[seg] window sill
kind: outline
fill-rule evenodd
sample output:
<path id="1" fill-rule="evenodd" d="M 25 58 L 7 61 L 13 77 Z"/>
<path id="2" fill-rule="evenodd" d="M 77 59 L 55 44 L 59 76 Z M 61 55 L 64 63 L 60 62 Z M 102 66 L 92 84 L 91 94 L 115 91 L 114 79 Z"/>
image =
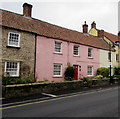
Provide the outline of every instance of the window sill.
<path id="1" fill-rule="evenodd" d="M 12 46 L 5 46 L 8 48 L 13 48 L 20 49 L 22 47 Z"/>
<path id="2" fill-rule="evenodd" d="M 86 75 L 89 77 L 93 77 L 93 75 Z"/>
<path id="3" fill-rule="evenodd" d="M 8 76 L 11 78 L 20 78 L 20 76 Z M 5 76 L 3 77 L 9 77 L 7 76 L 3 75 Z"/>
<path id="4" fill-rule="evenodd" d="M 61 76 L 53 76 L 53 78 L 64 78 Z"/>
<path id="5" fill-rule="evenodd" d="M 88 57 L 88 59 L 93 59 L 93 57 Z"/>
<path id="6" fill-rule="evenodd" d="M 54 52 L 53 54 L 63 55 L 64 54 L 60 53 Z"/>
<path id="7" fill-rule="evenodd" d="M 112 62 L 112 60 L 110 61 L 111 60 L 107 60 L 108 62 Z"/>
<path id="8" fill-rule="evenodd" d="M 73 55 L 73 57 L 81 57 L 78 55 Z"/>

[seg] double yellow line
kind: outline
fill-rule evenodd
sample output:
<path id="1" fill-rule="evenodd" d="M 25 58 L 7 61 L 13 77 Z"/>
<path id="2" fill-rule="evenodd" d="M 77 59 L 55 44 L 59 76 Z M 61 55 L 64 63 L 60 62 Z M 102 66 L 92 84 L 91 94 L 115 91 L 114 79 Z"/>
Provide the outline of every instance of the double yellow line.
<path id="1" fill-rule="evenodd" d="M 112 87 L 114 88 L 109 88 L 105 89 L 92 91 L 88 92 L 89 91 L 82 93 L 83 92 L 75 94 L 67 96 L 55 98 L 53 99 L 49 99 L 35 102 L 31 102 L 23 104 L 22 104 L 11 106 L 0 108 L 0 109 L 5 110 L 6 109 L 18 107 L 25 106 L 33 104 L 41 103 L 51 101 L 62 99 L 73 97 L 84 95 L 92 94 L 98 92 L 102 92 L 114 89 L 118 89 L 118 87 Z"/>

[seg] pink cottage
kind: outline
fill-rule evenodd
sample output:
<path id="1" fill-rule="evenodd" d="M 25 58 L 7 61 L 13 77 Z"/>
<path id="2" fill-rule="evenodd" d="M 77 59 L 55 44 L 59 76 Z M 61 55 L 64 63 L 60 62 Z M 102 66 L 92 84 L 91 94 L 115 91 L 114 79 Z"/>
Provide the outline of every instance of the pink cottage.
<path id="1" fill-rule="evenodd" d="M 51 30 L 46 31 L 46 34 L 49 34 L 49 37 L 43 36 L 38 35 L 36 41 L 36 72 L 35 70 L 37 81 L 47 80 L 48 81 L 56 81 L 56 82 L 60 81 L 64 81 L 64 74 L 65 70 L 68 65 L 68 64 L 75 67 L 75 75 L 74 79 L 76 80 L 80 80 L 83 77 L 92 77 L 96 75 L 96 71 L 98 67 L 99 69 L 99 50 L 105 48 L 105 45 L 107 48 L 107 44 L 102 40 L 99 39 L 101 38 L 91 36 L 87 34 L 88 25 L 85 23 L 83 26 L 83 33 L 78 32 L 63 28 L 53 25 L 50 24 L 46 27 Z"/>

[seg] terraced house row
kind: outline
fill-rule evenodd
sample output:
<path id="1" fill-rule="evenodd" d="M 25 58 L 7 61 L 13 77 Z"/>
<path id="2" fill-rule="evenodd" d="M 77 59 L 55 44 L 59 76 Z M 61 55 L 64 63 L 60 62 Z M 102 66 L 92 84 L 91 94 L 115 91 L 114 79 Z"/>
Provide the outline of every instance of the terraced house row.
<path id="1" fill-rule="evenodd" d="M 7 11 L 4 10 L 0 10 L 0 14 L 2 14 L 2 19 L 0 22 L 2 32 L 1 36 L 2 44 L 1 49 L 2 47 L 2 76 L 6 76 L 8 75 L 12 77 L 18 77 L 23 78 L 33 74 L 38 81 L 44 80 L 53 81 L 64 81 L 64 72 L 67 66 L 70 65 L 75 67 L 75 80 L 79 80 L 83 77 L 92 77 L 96 75 L 96 70 L 100 67 L 110 67 L 110 51 L 112 52 L 111 65 L 112 67 L 120 65 L 120 38 L 119 40 L 120 33 L 118 34 L 119 36 L 108 33 L 102 30 L 98 30 L 96 27 L 96 23 L 94 21 L 91 25 L 91 29 L 88 33 L 88 26 L 86 23 L 82 26 L 83 28 L 83 33 L 58 26 L 33 18 L 31 14 L 32 12 L 32 5 L 24 3 L 23 8 L 23 13 L 22 15 Z M 115 47 L 114 49 L 113 44 Z"/>

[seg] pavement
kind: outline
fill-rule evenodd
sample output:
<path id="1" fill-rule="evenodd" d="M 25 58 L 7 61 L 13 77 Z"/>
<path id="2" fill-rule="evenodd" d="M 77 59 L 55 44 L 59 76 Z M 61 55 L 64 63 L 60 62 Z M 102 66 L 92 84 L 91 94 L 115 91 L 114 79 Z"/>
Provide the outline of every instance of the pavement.
<path id="1" fill-rule="evenodd" d="M 86 88 L 74 90 L 70 90 L 62 91 L 53 92 L 49 94 L 50 93 L 43 93 L 45 92 L 38 94 L 36 94 L 28 96 L 21 97 L 15 98 L 9 98 L 7 99 L 3 98 L 2 101 L 2 107 L 12 106 L 15 105 L 22 104 L 26 103 L 39 101 L 51 99 L 61 97 L 72 95 L 80 93 L 84 93 L 90 91 L 97 91 L 110 87 L 114 87 L 118 85 L 119 84 L 112 84 L 114 85 L 109 85 L 100 87 Z"/>

